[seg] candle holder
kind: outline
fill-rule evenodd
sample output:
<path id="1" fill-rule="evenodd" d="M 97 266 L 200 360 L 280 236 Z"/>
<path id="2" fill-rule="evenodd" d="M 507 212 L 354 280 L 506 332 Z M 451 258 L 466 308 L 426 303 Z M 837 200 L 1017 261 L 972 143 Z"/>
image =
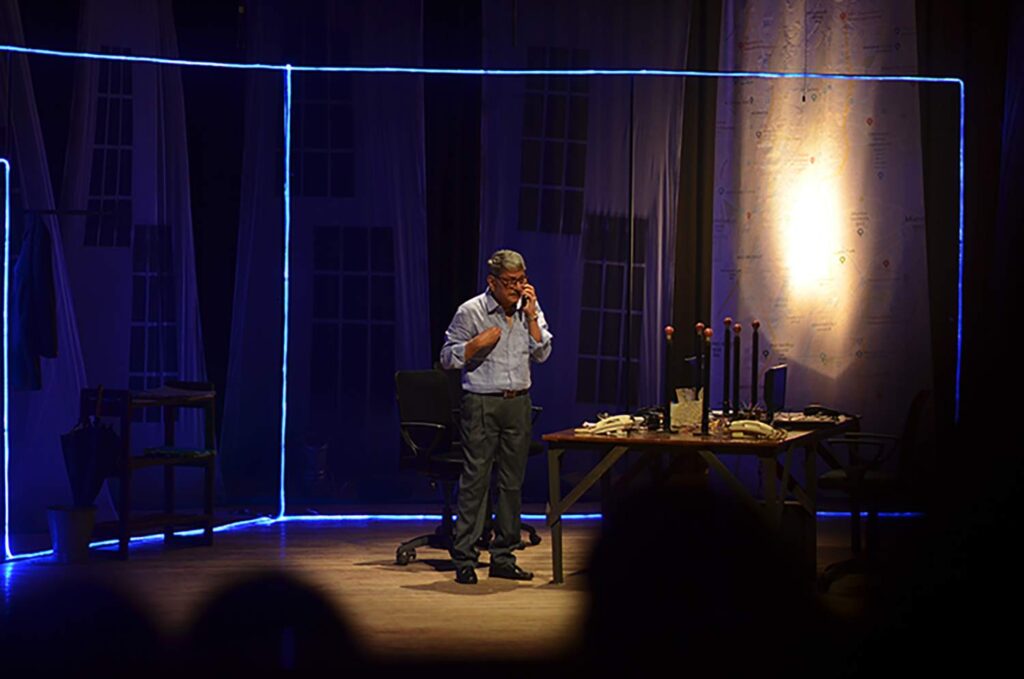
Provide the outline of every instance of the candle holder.
<path id="1" fill-rule="evenodd" d="M 730 414 L 731 398 L 730 392 L 731 384 L 730 376 L 731 364 L 731 345 L 729 332 L 733 324 L 732 317 L 726 317 L 723 322 L 725 327 L 725 331 L 723 335 L 723 386 L 722 409 L 723 415 L 727 416 Z"/>
<path id="2" fill-rule="evenodd" d="M 703 379 L 703 355 L 704 333 L 705 325 L 701 322 L 696 322 L 695 327 L 694 356 L 696 359 L 696 368 L 697 392 L 699 395 Z"/>
<path id="3" fill-rule="evenodd" d="M 664 410 L 662 422 L 662 430 L 665 432 L 671 432 L 671 409 L 672 395 L 671 372 L 672 339 L 674 334 L 674 329 L 672 325 L 667 325 L 664 329 L 666 344 L 664 384 Z"/>
<path id="4" fill-rule="evenodd" d="M 739 415 L 741 410 L 740 385 L 740 367 L 741 345 L 741 339 L 740 335 L 742 328 L 740 323 L 735 323 L 732 329 L 734 334 L 733 343 L 733 352 L 732 389 L 731 394 L 733 401 L 731 402 L 732 414 Z"/>
<path id="5" fill-rule="evenodd" d="M 704 358 L 702 362 L 704 372 L 702 379 L 703 386 L 702 403 L 701 435 L 705 436 L 709 435 L 709 416 L 710 396 L 709 392 L 710 380 L 710 368 L 711 342 L 713 334 L 713 329 L 708 327 L 703 330 L 704 337 L 703 346 Z"/>
<path id="6" fill-rule="evenodd" d="M 751 411 L 756 411 L 758 404 L 758 394 L 757 396 L 758 380 L 759 350 L 759 332 L 760 322 L 756 319 L 751 322 L 752 332 L 751 376 L 751 390 L 750 407 Z"/>

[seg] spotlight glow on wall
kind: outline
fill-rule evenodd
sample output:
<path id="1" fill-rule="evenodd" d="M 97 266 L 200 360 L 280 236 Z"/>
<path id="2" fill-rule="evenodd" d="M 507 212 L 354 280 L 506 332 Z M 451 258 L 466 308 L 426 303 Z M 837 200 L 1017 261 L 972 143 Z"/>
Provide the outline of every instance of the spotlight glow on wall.
<path id="1" fill-rule="evenodd" d="M 354 73 L 487 76 L 504 77 L 553 75 L 578 76 L 609 76 L 790 79 L 957 84 L 960 92 L 959 188 L 957 361 L 955 387 L 955 420 L 959 420 L 959 407 L 962 335 L 964 210 L 964 153 L 965 85 L 959 78 L 890 75 L 863 75 L 734 71 L 725 72 L 657 69 L 458 69 L 381 66 L 297 66 L 278 64 L 217 62 L 131 55 L 105 54 L 41 49 L 15 45 L 0 45 L 0 52 L 67 58 L 130 62 L 179 67 L 196 67 L 274 71 L 283 72 L 285 81 L 285 148 L 290 150 L 291 100 L 291 77 L 293 72 Z M 282 369 L 281 435 L 278 518 L 285 518 L 285 437 L 287 421 L 287 363 L 289 298 L 288 263 L 290 248 L 290 152 L 286 152 L 284 183 L 284 313 L 282 335 L 284 354 Z M 6 366 L 4 376 L 4 533 L 3 537 L 5 558 L 14 558 L 9 545 L 9 491 L 8 388 Z M 7 295 L 10 275 L 9 258 L 9 208 L 5 208 L 4 325 L 4 361 L 6 365 L 8 336 L 7 319 Z M 0 159 L 5 168 L 5 207 L 9 194 L 9 162 Z M 803 233 L 811 227 L 795 220 L 793 227 L 797 233 Z M 810 188 L 798 195 L 812 201 Z M 798 276 L 815 276 L 813 269 Z M 826 246 L 808 245 L 816 252 Z"/>
<path id="2" fill-rule="evenodd" d="M 812 166 L 793 179 L 788 186 L 777 193 L 781 215 L 781 242 L 779 243 L 789 276 L 789 291 L 799 300 L 824 292 L 833 269 L 834 254 L 838 246 L 842 212 L 837 180 L 820 167 Z"/>

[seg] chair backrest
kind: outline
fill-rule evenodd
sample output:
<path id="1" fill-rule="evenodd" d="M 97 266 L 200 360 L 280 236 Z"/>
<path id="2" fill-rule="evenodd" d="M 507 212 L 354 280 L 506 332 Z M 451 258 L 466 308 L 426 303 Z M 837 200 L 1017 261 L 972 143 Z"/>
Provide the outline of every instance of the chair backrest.
<path id="1" fill-rule="evenodd" d="M 396 371 L 395 378 L 400 420 L 404 422 L 425 422 L 451 426 L 453 421 L 449 379 L 442 371 L 435 370 Z"/>

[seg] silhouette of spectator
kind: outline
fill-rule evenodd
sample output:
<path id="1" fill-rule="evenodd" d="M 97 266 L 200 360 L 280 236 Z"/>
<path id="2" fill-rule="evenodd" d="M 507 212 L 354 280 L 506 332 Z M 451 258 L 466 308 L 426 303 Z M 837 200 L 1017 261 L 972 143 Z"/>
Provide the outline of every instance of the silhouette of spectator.
<path id="1" fill-rule="evenodd" d="M 140 607 L 118 588 L 103 582 L 79 579 L 53 582 L 46 587 L 12 597 L 7 618 L 0 627 L 0 657 L 6 677 L 72 671 L 78 676 L 123 675 L 159 672 L 165 665 L 165 644 L 156 624 Z"/>
<path id="2" fill-rule="evenodd" d="M 349 626 L 324 596 L 313 588 L 289 575 L 280 573 L 268 573 L 253 576 L 234 583 L 212 597 L 193 620 L 186 638 L 187 654 L 193 668 L 210 668 L 228 671 L 237 676 L 247 672 L 264 673 L 275 671 L 303 670 L 357 672 L 364 666 L 364 660 Z"/>
<path id="3" fill-rule="evenodd" d="M 746 506 L 729 496 L 719 497 L 709 490 L 690 487 L 651 490 L 624 500 L 606 520 L 587 571 L 590 599 L 584 634 L 584 669 L 589 672 L 606 673 L 699 669 L 729 674 L 810 674 L 815 660 L 806 651 L 829 654 L 832 648 L 820 645 L 829 638 L 826 622 L 814 603 L 812 584 L 807 572 L 781 545 L 782 541 Z"/>

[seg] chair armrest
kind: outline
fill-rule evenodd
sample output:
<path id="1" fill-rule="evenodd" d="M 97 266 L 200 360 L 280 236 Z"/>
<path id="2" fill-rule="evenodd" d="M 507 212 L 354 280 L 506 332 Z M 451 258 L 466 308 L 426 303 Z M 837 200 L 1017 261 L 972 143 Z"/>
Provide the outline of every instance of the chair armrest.
<path id="1" fill-rule="evenodd" d="M 402 439 L 413 452 L 417 456 L 429 456 L 439 447 L 448 431 L 448 427 L 441 424 L 429 422 L 423 422 L 409 421 L 407 422 L 400 422 L 400 431 Z M 412 432 L 417 430 L 426 431 L 433 431 L 433 437 L 430 443 L 426 446 L 419 445 L 413 438 Z"/>

